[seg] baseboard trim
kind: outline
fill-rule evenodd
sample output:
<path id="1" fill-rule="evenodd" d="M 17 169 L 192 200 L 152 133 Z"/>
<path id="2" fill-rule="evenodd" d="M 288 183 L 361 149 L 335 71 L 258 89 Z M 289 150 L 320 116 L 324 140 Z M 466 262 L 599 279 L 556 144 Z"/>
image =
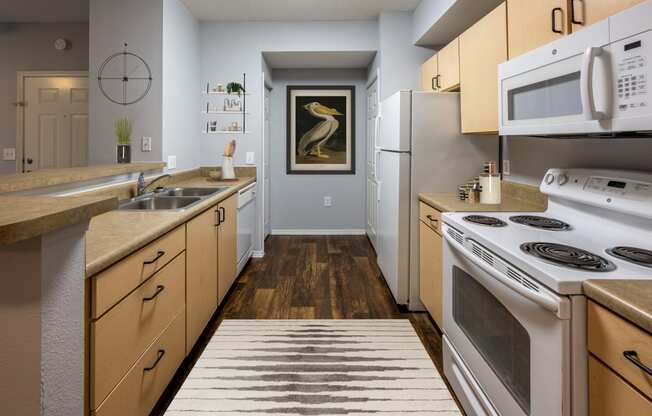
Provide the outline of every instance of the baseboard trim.
<path id="1" fill-rule="evenodd" d="M 299 236 L 306 235 L 366 235 L 366 229 L 273 229 L 271 233 L 273 235 L 282 235 L 291 236 L 295 235 Z"/>
<path id="2" fill-rule="evenodd" d="M 255 258 L 262 258 L 266 255 L 265 254 L 264 250 L 254 250 L 252 253 L 252 257 Z"/>

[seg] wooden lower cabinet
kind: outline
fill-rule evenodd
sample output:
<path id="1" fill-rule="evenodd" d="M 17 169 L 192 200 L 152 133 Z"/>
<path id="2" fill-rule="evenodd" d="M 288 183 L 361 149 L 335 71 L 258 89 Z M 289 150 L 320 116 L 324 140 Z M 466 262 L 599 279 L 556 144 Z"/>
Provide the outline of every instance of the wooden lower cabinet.
<path id="1" fill-rule="evenodd" d="M 235 280 L 237 271 L 237 212 L 238 194 L 235 194 L 222 202 L 218 206 L 219 223 L 218 238 L 218 284 L 217 297 L 218 303 L 221 303 L 227 293 Z"/>
<path id="2" fill-rule="evenodd" d="M 186 320 L 187 324 L 186 335 L 186 354 L 190 351 L 217 308 L 217 300 L 216 296 L 218 284 L 218 211 L 217 206 L 204 212 L 187 223 L 186 252 Z"/>
<path id="3" fill-rule="evenodd" d="M 569 0 L 571 5 L 572 32 L 576 32 L 590 25 L 605 19 L 612 15 L 641 3 L 645 0 Z"/>
<path id="4" fill-rule="evenodd" d="M 442 309 L 442 278 L 443 256 L 442 237 L 432 228 L 424 222 L 420 220 L 419 249 L 419 254 L 420 298 L 421 300 L 435 322 L 436 322 L 440 329 L 443 328 Z"/>
<path id="5" fill-rule="evenodd" d="M 589 416 L 648 416 L 652 415 L 652 402 L 640 393 L 615 373 L 599 361 L 594 356 L 589 356 Z"/>

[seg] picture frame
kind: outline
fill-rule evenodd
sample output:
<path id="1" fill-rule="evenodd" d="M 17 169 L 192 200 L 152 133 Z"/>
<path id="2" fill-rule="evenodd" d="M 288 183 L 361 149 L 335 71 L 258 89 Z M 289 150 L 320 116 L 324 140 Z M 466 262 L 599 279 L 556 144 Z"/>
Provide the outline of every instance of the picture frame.
<path id="1" fill-rule="evenodd" d="M 287 121 L 286 174 L 346 174 L 351 175 L 355 174 L 355 86 L 324 86 L 311 85 L 307 86 L 287 86 Z"/>

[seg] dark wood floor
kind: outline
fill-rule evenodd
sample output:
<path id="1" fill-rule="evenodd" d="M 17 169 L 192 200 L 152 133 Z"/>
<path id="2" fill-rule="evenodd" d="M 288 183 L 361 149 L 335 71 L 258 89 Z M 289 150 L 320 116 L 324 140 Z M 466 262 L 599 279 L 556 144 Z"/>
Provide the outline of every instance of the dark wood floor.
<path id="1" fill-rule="evenodd" d="M 412 323 L 437 368 L 442 372 L 441 334 L 426 313 L 402 313 L 396 305 L 378 269 L 373 249 L 366 236 L 273 236 L 266 241 L 265 258 L 260 260 L 252 259 L 245 269 L 191 353 L 180 368 L 151 415 L 162 415 L 223 319 L 409 319 Z"/>

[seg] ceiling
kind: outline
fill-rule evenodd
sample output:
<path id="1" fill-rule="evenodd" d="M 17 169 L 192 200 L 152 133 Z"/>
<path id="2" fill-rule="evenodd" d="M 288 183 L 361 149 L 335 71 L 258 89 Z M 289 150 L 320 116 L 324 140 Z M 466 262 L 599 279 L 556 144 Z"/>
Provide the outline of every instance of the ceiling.
<path id="1" fill-rule="evenodd" d="M 58 22 L 88 22 L 89 18 L 89 0 L 4 0 L 0 2 L 0 22 L 22 23 L 35 22 L 51 23 Z"/>
<path id="2" fill-rule="evenodd" d="M 306 52 L 263 52 L 263 55 L 270 68 L 275 69 L 361 69 L 369 67 L 376 55 L 376 51 L 357 51 L 335 52 L 321 52 L 310 51 Z"/>
<path id="3" fill-rule="evenodd" d="M 203 21 L 319 21 L 342 20 L 373 20 L 377 18 L 381 11 L 413 11 L 421 0 L 181 0 L 196 18 Z"/>

